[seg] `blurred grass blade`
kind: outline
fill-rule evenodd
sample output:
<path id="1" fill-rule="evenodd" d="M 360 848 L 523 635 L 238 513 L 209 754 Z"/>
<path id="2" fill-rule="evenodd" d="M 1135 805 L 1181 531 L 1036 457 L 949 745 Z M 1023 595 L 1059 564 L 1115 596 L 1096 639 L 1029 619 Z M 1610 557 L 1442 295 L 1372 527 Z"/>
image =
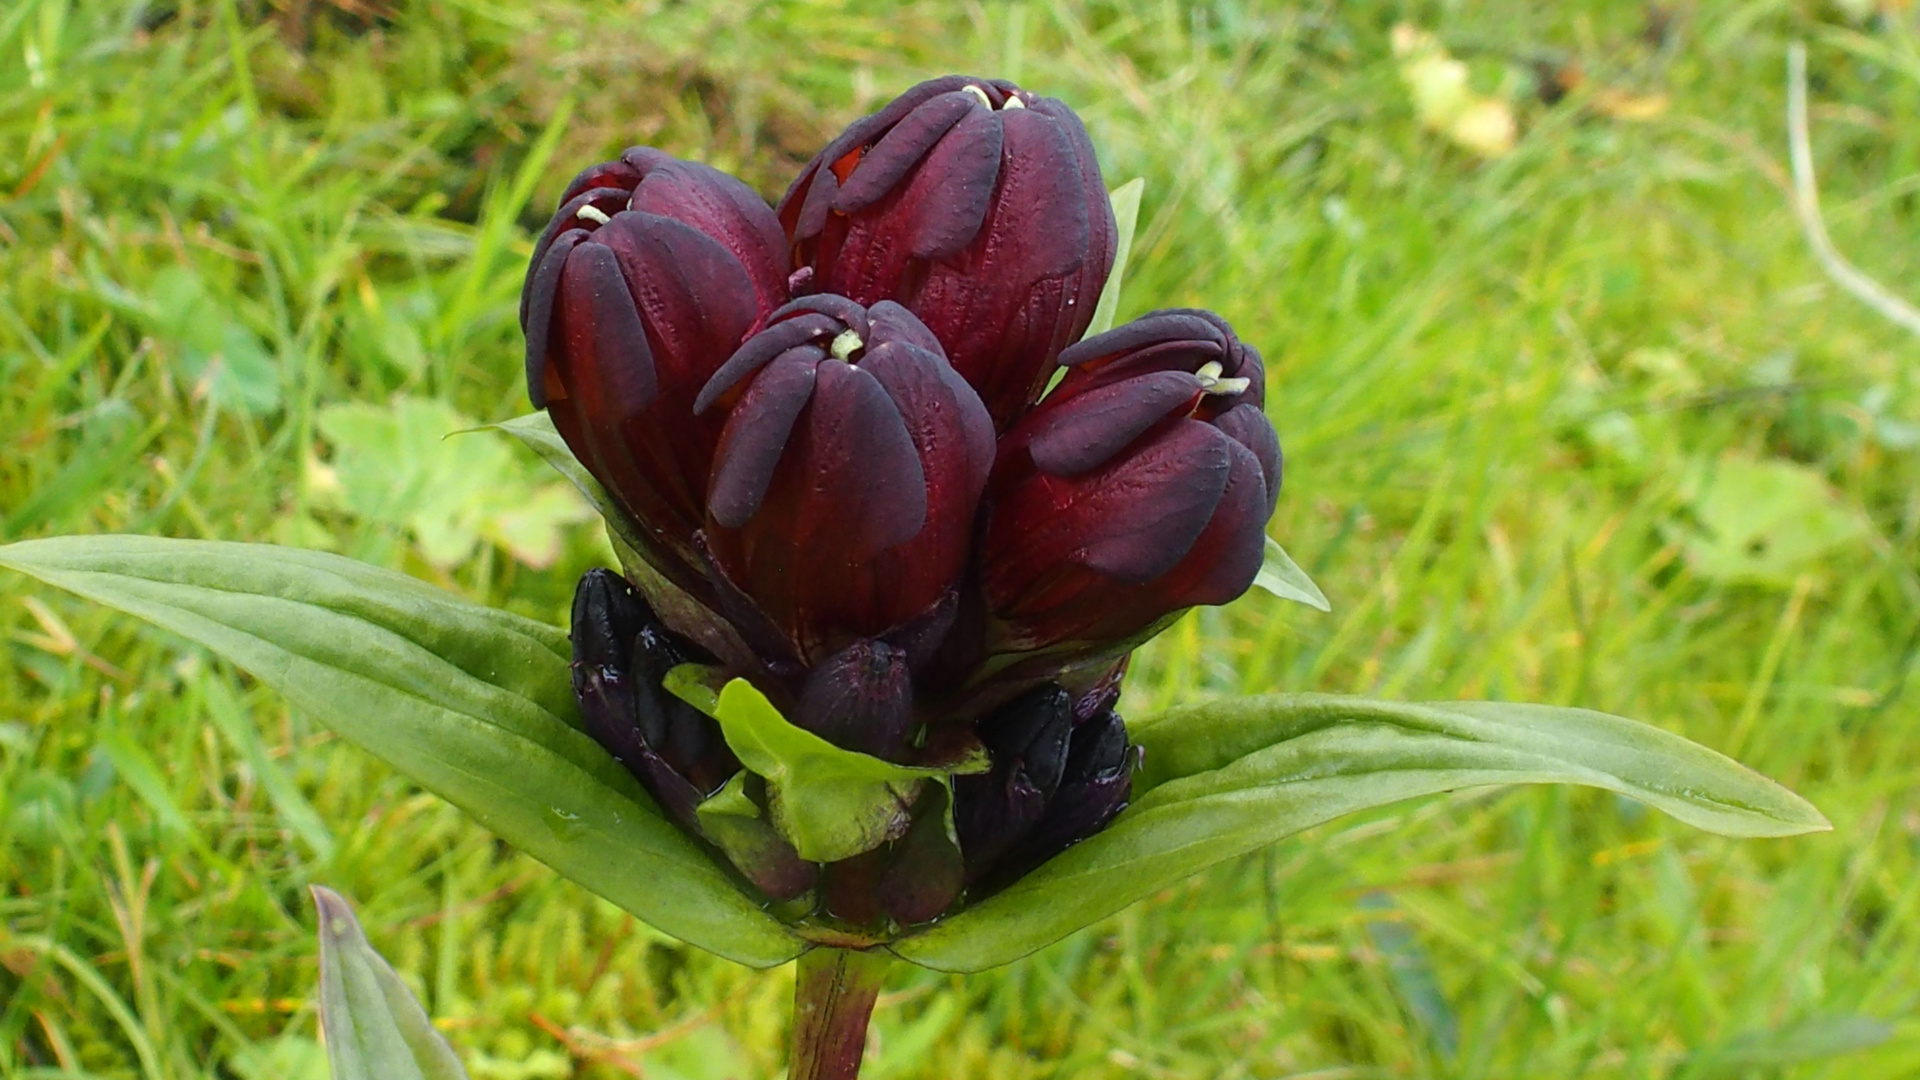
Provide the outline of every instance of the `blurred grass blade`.
<path id="1" fill-rule="evenodd" d="M 1515 783 L 1578 783 L 1628 795 L 1697 827 L 1729 836 L 1776 837 L 1828 829 L 1827 820 L 1805 800 L 1720 754 L 1649 725 L 1593 711 L 1546 706 L 1464 702 L 1414 704 L 1309 694 L 1225 699 L 1176 710 L 1131 726 L 1145 757 L 1132 805 L 1105 831 L 1069 849 L 998 895 L 893 948 L 904 959 L 941 970 L 976 971 L 1014 960 L 1207 867 L 1348 813 L 1463 787 Z"/>
<path id="2" fill-rule="evenodd" d="M 1104 285 L 1091 322 L 1084 336 L 1093 336 L 1111 328 L 1115 319 L 1132 242 L 1136 229 L 1139 208 L 1145 182 L 1144 178 L 1138 177 L 1111 191 L 1110 199 L 1117 226 L 1115 253 L 1113 267 Z"/>
<path id="3" fill-rule="evenodd" d="M 35 541 L 0 547 L 0 564 L 198 642 L 269 685 L 351 741 L 459 807 L 499 836 L 662 931 L 741 963 L 771 967 L 798 955 L 799 943 L 747 898 L 695 843 L 662 818 L 632 776 L 580 730 L 570 684 L 571 647 L 559 629 L 463 600 L 406 576 L 324 553 L 273 546 L 96 535 Z"/>
<path id="4" fill-rule="evenodd" d="M 1685 1067 L 1674 1072 L 1691 1080 L 1752 1076 L 1756 1070 L 1777 1068 L 1865 1051 L 1891 1041 L 1897 1033 L 1894 1026 L 1876 1018 L 1857 1014 L 1812 1018 L 1784 1026 L 1739 1034 L 1720 1044 L 1688 1056 Z"/>
<path id="5" fill-rule="evenodd" d="M 158 765 L 146 749 L 119 730 L 107 730 L 100 734 L 95 744 L 97 749 L 113 766 L 116 773 L 152 811 L 158 828 L 170 834 L 197 842 L 199 837 L 173 797 Z"/>
<path id="6" fill-rule="evenodd" d="M 114 485 L 114 478 L 127 475 L 139 458 L 166 428 L 166 420 L 160 419 L 142 427 L 129 423 L 122 426 L 111 440 L 90 440 L 69 458 L 58 474 L 36 488 L 33 493 L 0 519 L 0 537 L 21 535 L 47 523 L 60 524 L 67 514 Z"/>
<path id="7" fill-rule="evenodd" d="M 1451 1058 L 1457 1053 L 1459 1038 L 1458 1021 L 1441 987 L 1428 952 L 1407 925 L 1401 911 L 1388 893 L 1374 891 L 1361 898 L 1359 906 L 1366 915 L 1365 929 L 1375 950 L 1385 962 L 1396 995 L 1441 1056 Z"/>
<path id="8" fill-rule="evenodd" d="M 1323 612 L 1331 612 L 1330 603 L 1317 585 L 1294 561 L 1278 542 L 1268 536 L 1263 563 L 1254 582 L 1255 586 L 1281 598 L 1307 605 Z"/>
<path id="9" fill-rule="evenodd" d="M 467 1080 L 467 1073 L 410 991 L 380 954 L 368 942 L 348 903 L 337 893 L 320 885 L 311 887 L 319 922 L 320 1016 L 333 1080 Z"/>
<path id="10" fill-rule="evenodd" d="M 216 678 L 204 678 L 200 687 L 208 715 L 227 742 L 240 754 L 286 826 L 324 864 L 332 859 L 335 843 L 331 832 L 288 774 L 269 754 L 258 733 L 242 712 L 230 689 Z"/>

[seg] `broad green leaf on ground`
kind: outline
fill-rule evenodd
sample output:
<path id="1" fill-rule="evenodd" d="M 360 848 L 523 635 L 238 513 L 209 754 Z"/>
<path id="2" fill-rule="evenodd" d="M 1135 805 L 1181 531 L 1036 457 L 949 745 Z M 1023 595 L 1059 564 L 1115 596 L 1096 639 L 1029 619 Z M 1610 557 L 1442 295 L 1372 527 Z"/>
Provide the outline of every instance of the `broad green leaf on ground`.
<path id="1" fill-rule="evenodd" d="M 321 1024 L 333 1080 L 467 1080 L 467 1073 L 403 981 L 368 941 L 346 900 L 330 889 L 314 885 L 312 892 L 318 914 Z"/>
<path id="2" fill-rule="evenodd" d="M 180 371 L 209 389 L 215 401 L 224 407 L 259 414 L 277 411 L 282 401 L 282 370 L 279 360 L 259 335 L 243 323 L 229 305 L 214 296 L 200 276 L 186 264 L 160 270 L 136 304 L 145 321 L 176 358 Z"/>
<path id="3" fill-rule="evenodd" d="M 1841 546 L 1865 536 L 1869 526 L 1859 513 L 1843 505 L 1822 476 L 1808 467 L 1793 462 L 1726 457 L 1712 463 L 1689 480 L 1690 507 L 1696 527 L 1673 528 L 1684 547 L 1689 563 L 1703 577 L 1722 582 L 1786 587 L 1800 575 L 1817 569 L 1820 561 Z"/>
<path id="4" fill-rule="evenodd" d="M 319 412 L 316 425 L 333 448 L 328 462 L 310 462 L 308 481 L 318 502 L 350 513 L 367 522 L 406 531 L 427 561 L 444 569 L 468 561 L 482 542 L 494 543 L 521 562 L 539 569 L 551 565 L 560 555 L 566 527 L 589 519 L 590 509 L 574 494 L 495 441 L 480 436 L 448 437 L 475 428 L 475 423 L 442 401 L 401 396 L 384 406 L 358 403 L 330 405 Z"/>
<path id="5" fill-rule="evenodd" d="M 1145 183 L 1144 178 L 1138 177 L 1112 190 L 1110 200 L 1117 227 L 1113 267 L 1104 285 L 1086 336 L 1096 335 L 1111 328 L 1116 317 L 1126 269 L 1137 224 L 1141 199 Z"/>
<path id="6" fill-rule="evenodd" d="M 465 811 L 494 833 L 668 934 L 742 963 L 769 967 L 796 956 L 801 945 L 739 891 L 699 846 L 664 819 L 631 776 L 580 730 L 570 685 L 570 647 L 562 630 L 461 599 L 403 575 L 319 552 L 269 546 L 98 535 L 34 541 L 0 547 L 0 564 L 144 620 L 206 647 L 264 682 L 348 739 Z"/>
<path id="7" fill-rule="evenodd" d="M 1222 700 L 1176 710 L 1131 726 L 1145 757 L 1132 805 L 1105 831 L 1069 849 L 1000 894 L 892 947 L 903 959 L 941 970 L 974 972 L 1019 958 L 1204 868 L 1351 812 L 1462 787 L 1515 783 L 1579 783 L 1625 794 L 1705 830 L 1741 837 L 1787 836 L 1830 827 L 1808 802 L 1722 755 L 1649 725 L 1588 710 L 1499 703 L 1409 704 L 1325 695 L 1275 695 Z"/>
<path id="8" fill-rule="evenodd" d="M 759 690 L 743 679 L 733 679 L 721 690 L 712 710 L 726 740 L 745 768 L 767 780 L 769 810 L 775 825 L 804 860 L 828 863 L 866 852 L 895 837 L 908 825 L 908 811 L 923 784 L 931 780 L 942 783 L 949 774 L 984 771 L 987 763 L 982 755 L 954 766 L 908 767 L 844 749 L 786 720 Z"/>
<path id="9" fill-rule="evenodd" d="M 1331 612 L 1331 606 L 1325 596 L 1304 570 L 1299 567 L 1278 542 L 1268 536 L 1262 565 L 1253 584 L 1275 596 L 1307 605 L 1323 612 Z"/>

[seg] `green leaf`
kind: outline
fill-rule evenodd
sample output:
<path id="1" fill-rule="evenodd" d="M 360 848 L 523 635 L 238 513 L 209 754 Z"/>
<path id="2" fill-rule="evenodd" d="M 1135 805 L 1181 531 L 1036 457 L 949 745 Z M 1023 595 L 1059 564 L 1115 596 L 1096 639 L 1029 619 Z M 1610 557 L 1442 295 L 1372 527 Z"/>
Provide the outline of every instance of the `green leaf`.
<path id="1" fill-rule="evenodd" d="M 560 629 L 469 602 L 406 576 L 323 553 L 271 546 L 99 535 L 35 541 L 0 547 L 0 563 L 199 643 L 268 684 L 349 740 L 458 806 L 499 836 L 668 934 L 751 966 L 773 966 L 793 958 L 803 946 L 742 893 L 703 848 L 664 818 L 634 779 L 580 729 L 570 684 L 571 647 Z"/>
<path id="2" fill-rule="evenodd" d="M 977 755 L 954 766 L 908 767 L 845 749 L 787 721 L 755 686 L 743 679 L 733 679 L 721 690 L 713 711 L 726 740 L 745 768 L 767 780 L 769 811 L 775 825 L 804 860 L 828 863 L 866 852 L 899 835 L 909 824 L 908 810 L 928 779 L 943 783 L 949 774 L 985 771 L 985 755 Z M 682 678 L 669 684 L 679 694 L 689 681 Z"/>
<path id="3" fill-rule="evenodd" d="M 1117 226 L 1115 254 L 1113 267 L 1104 286 L 1085 336 L 1093 336 L 1111 328 L 1115 319 L 1125 271 L 1130 257 L 1132 240 L 1136 230 L 1139 207 L 1144 187 L 1144 178 L 1136 178 L 1110 192 L 1110 200 Z"/>
<path id="4" fill-rule="evenodd" d="M 734 774 L 719 791 L 704 800 L 695 810 L 705 837 L 725 853 L 737 867 L 752 867 L 766 865 L 773 859 L 792 859 L 786 843 L 747 793 L 746 786 L 752 775 L 744 770 Z"/>
<path id="5" fill-rule="evenodd" d="M 1578 783 L 1623 793 L 1709 831 L 1741 837 L 1787 836 L 1831 827 L 1808 802 L 1720 754 L 1645 724 L 1587 710 L 1499 703 L 1406 704 L 1326 695 L 1276 695 L 1222 700 L 1185 708 L 1130 726 L 1145 755 L 1133 803 L 1107 830 L 1069 849 L 998 895 L 892 947 L 904 959 L 939 970 L 975 972 L 1017 959 L 1200 870 L 1348 813 L 1462 787 L 1512 783 Z"/>
<path id="6" fill-rule="evenodd" d="M 1278 597 L 1307 605 L 1323 612 L 1332 611 L 1329 602 L 1315 583 L 1293 560 L 1278 542 L 1268 536 L 1262 565 L 1253 584 Z"/>
<path id="7" fill-rule="evenodd" d="M 467 1073 L 403 981 L 369 943 L 347 902 L 331 889 L 311 887 L 319 918 L 320 1000 L 321 1023 L 334 1080 L 467 1080 Z"/>

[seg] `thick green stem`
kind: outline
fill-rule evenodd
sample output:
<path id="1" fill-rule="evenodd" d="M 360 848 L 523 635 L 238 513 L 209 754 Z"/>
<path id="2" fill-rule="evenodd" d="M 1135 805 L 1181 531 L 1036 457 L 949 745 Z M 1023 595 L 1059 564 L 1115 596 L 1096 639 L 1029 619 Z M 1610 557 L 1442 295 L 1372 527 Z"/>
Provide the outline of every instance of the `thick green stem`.
<path id="1" fill-rule="evenodd" d="M 872 1008 L 882 984 L 889 956 L 881 950 L 854 950 L 818 946 L 799 957 L 797 973 L 788 1080 L 855 1080 L 859 1073 Z"/>

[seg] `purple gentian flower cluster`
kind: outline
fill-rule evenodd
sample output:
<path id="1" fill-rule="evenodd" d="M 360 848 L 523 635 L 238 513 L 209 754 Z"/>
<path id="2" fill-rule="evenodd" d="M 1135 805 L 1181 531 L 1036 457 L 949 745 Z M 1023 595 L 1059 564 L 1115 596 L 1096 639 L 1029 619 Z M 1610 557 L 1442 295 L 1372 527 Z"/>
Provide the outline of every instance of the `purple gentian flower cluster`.
<path id="1" fill-rule="evenodd" d="M 574 606 L 575 686 L 589 729 L 687 830 L 713 843 L 749 883 L 790 910 L 865 929 L 918 925 L 1004 886 L 1107 823 L 1127 805 L 1137 755 L 1114 708 L 1130 651 L 1190 606 L 1230 602 L 1255 581 L 1281 480 L 1281 448 L 1265 413 L 1262 360 L 1216 314 L 1168 309 L 1083 340 L 1114 262 L 1118 231 L 1091 142 L 1070 108 L 1002 81 L 952 76 L 926 82 L 848 128 L 802 170 L 776 209 L 728 174 L 644 148 L 584 171 L 569 187 L 535 250 L 521 303 L 529 394 L 617 504 L 650 575 L 640 584 L 601 570 L 582 580 Z M 749 681 L 792 722 L 845 749 L 910 766 L 984 752 L 989 767 L 924 789 L 877 848 L 831 864 L 805 863 L 771 826 L 748 843 L 705 836 L 698 808 L 742 769 L 713 719 L 665 688 L 666 672 L 690 662 Z"/>

